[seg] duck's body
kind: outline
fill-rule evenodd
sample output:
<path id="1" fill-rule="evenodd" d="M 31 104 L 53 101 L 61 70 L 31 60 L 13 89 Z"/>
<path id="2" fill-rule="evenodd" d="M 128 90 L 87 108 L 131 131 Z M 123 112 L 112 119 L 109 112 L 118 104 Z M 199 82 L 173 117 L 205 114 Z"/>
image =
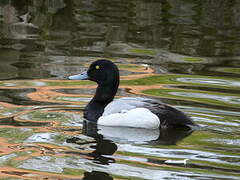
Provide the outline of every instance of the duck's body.
<path id="1" fill-rule="evenodd" d="M 119 84 L 119 73 L 118 69 L 116 65 L 110 61 L 106 60 L 98 60 L 91 64 L 87 72 L 80 74 L 81 75 L 70 76 L 69 79 L 88 79 L 94 81 L 98 83 L 98 85 L 95 96 L 93 98 L 86 107 L 84 111 L 84 118 L 90 121 L 96 122 L 99 124 L 107 126 L 120 126 L 152 129 L 161 128 L 180 126 L 184 126 L 188 127 L 195 126 L 195 123 L 187 116 L 184 113 L 157 100 L 137 97 L 138 98 L 122 98 L 115 100 L 113 100 L 118 88 Z"/>

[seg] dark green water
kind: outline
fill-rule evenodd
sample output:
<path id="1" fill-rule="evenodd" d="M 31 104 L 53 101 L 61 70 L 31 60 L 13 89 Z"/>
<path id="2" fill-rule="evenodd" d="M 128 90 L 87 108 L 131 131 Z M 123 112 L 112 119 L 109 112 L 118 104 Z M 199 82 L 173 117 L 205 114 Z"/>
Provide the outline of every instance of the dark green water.
<path id="1" fill-rule="evenodd" d="M 100 180 L 123 179 L 207 179 L 236 179 L 240 179 L 240 76 L 240 2 L 236 0 L 203 0 L 199 1 L 187 0 L 110 0 L 0 0 L 0 175 L 1 179 L 93 179 Z M 93 82 L 65 80 L 68 75 L 84 71 L 90 63 L 99 58 L 107 58 L 117 63 L 121 71 L 121 83 L 117 97 L 139 96 L 156 98 L 182 110 L 194 119 L 203 128 L 195 131 L 161 131 L 137 129 L 102 127 L 98 130 L 94 125 L 84 123 L 82 111 L 94 92 L 96 86 Z"/>

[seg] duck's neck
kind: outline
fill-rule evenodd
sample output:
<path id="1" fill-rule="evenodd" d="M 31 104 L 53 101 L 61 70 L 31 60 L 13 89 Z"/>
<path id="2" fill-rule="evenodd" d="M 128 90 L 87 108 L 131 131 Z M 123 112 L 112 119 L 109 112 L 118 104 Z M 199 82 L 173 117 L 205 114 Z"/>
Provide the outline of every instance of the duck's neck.
<path id="1" fill-rule="evenodd" d="M 118 84 L 111 85 L 110 87 L 109 85 L 105 86 L 99 85 L 96 91 L 96 93 L 95 95 L 86 107 L 84 111 L 84 118 L 94 122 L 97 122 L 98 118 L 101 116 L 104 111 L 104 108 L 113 100 L 118 88 Z"/>
<path id="2" fill-rule="evenodd" d="M 98 87 L 97 87 L 95 95 L 86 107 L 84 111 L 84 117 L 89 120 L 92 121 L 97 122 L 98 118 L 101 116 L 104 111 L 104 109 L 114 98 L 114 97 L 116 94 L 119 84 L 119 74 L 117 69 L 117 73 L 114 74 L 109 76 L 107 82 L 103 83 L 98 83 Z"/>
<path id="3" fill-rule="evenodd" d="M 98 85 L 97 89 L 96 90 L 95 97 L 94 95 L 93 100 L 104 104 L 107 104 L 113 100 L 115 95 L 116 95 L 117 90 L 119 85 L 119 81 L 117 81 L 117 82 L 109 84 Z"/>

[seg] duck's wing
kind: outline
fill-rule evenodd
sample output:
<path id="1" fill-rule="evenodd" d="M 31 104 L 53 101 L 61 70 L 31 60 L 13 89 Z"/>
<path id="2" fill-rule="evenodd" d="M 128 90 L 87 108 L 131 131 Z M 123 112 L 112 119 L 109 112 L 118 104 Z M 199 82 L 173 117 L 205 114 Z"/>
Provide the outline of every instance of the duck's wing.
<path id="1" fill-rule="evenodd" d="M 140 97 L 135 98 L 131 97 L 125 97 L 123 98 L 117 99 L 108 104 L 105 108 L 103 114 L 103 116 L 109 115 L 115 113 L 120 113 L 124 112 L 137 108 L 145 107 L 145 106 L 147 103 L 143 100 L 147 100 L 144 98 L 140 98 Z"/>

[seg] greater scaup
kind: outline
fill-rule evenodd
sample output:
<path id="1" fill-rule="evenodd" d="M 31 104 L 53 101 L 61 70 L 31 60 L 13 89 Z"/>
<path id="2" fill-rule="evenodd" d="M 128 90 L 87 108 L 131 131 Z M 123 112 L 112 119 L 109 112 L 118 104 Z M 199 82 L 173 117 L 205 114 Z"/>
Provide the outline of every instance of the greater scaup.
<path id="1" fill-rule="evenodd" d="M 113 100 L 116 93 L 118 89 L 119 83 L 119 71 L 117 66 L 112 62 L 108 60 L 102 59 L 96 61 L 92 63 L 87 71 L 77 75 L 70 76 L 69 79 L 72 80 L 90 80 L 96 82 L 98 86 L 95 94 L 84 110 L 84 117 L 88 120 L 104 126 L 119 126 L 151 129 L 173 127 L 188 127 L 197 126 L 190 118 L 182 112 L 170 106 L 165 104 L 160 101 L 153 99 L 137 97 L 127 97 Z"/>

